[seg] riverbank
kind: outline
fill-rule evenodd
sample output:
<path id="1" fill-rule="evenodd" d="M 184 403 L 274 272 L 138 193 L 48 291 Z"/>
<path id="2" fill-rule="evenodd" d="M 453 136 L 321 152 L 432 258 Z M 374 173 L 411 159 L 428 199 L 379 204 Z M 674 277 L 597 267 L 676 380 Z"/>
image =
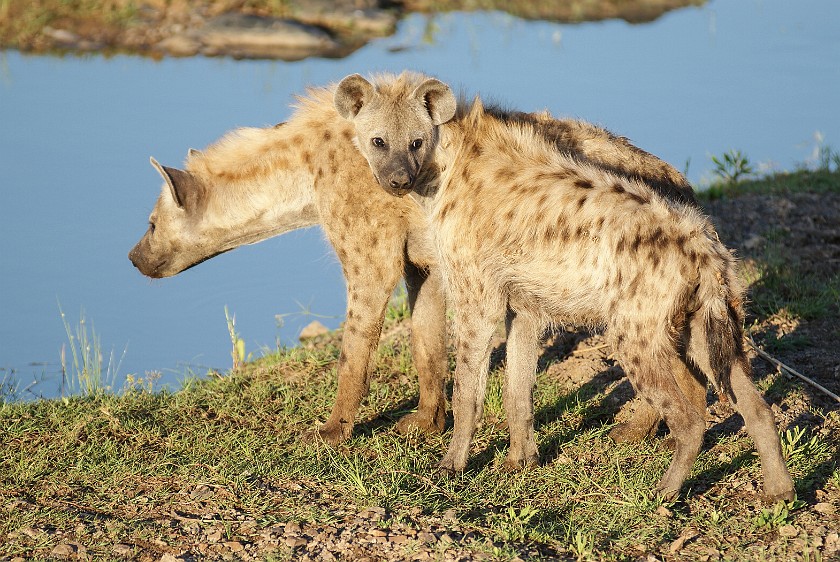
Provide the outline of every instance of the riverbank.
<path id="1" fill-rule="evenodd" d="M 581 332 L 556 333 L 544 343 L 535 395 L 541 466 L 510 474 L 500 469 L 508 445 L 501 399 L 503 340 L 498 339 L 482 427 L 477 434 L 470 464 L 463 475 L 447 477 L 433 470 L 450 436 L 399 435 L 392 429 L 397 419 L 417 404 L 417 384 L 409 353 L 405 308 L 391 313 L 374 363 L 370 395 L 364 402 L 353 439 L 335 449 L 301 442 L 298 435 L 325 420 L 335 393 L 340 331 L 317 337 L 301 347 L 278 351 L 236 370 L 189 381 L 181 391 L 152 393 L 141 382 L 121 393 L 0 405 L 0 560 L 109 558 L 143 560 L 611 560 L 832 560 L 840 554 L 840 412 L 836 401 L 751 352 L 755 379 L 772 407 L 782 434 L 786 459 L 796 482 L 798 501 L 770 507 L 759 500 L 760 468 L 749 438 L 728 404 L 710 402 L 705 445 L 679 502 L 663 503 L 647 494 L 671 459 L 663 435 L 637 445 L 614 445 L 606 435 L 630 395 L 629 384 L 601 338 Z M 840 329 L 835 321 L 840 311 L 840 171 L 801 171 L 733 185 L 716 185 L 702 201 L 726 244 L 737 249 L 750 290 L 748 331 L 762 349 L 840 395 Z"/>
<path id="2" fill-rule="evenodd" d="M 504 3 L 500 0 L 410 0 L 394 2 L 387 0 L 286 0 L 281 2 L 265 0 L 205 0 L 197 2 L 182 0 L 151 0 L 141 3 L 130 0 L 86 0 L 71 3 L 54 0 L 16 2 L 0 0 L 0 48 L 10 48 L 29 53 L 128 53 L 154 57 L 203 55 L 296 60 L 311 56 L 345 57 L 374 38 L 392 35 L 400 18 L 412 12 L 431 13 L 451 11 L 492 10 L 505 11 L 517 17 L 564 22 L 575 22 L 619 18 L 631 22 L 652 21 L 671 9 L 702 4 L 706 0 L 580 0 L 550 3 L 531 0 Z"/>

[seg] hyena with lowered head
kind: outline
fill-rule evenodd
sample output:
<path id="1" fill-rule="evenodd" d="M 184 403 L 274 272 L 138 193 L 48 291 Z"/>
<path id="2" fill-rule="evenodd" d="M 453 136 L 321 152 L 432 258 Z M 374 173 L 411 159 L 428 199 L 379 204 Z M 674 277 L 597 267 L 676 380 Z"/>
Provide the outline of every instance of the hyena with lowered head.
<path id="1" fill-rule="evenodd" d="M 765 494 L 772 499 L 793 499 L 795 489 L 783 459 L 772 413 L 750 379 L 750 364 L 743 347 L 743 289 L 735 273 L 735 258 L 720 242 L 712 225 L 695 207 L 666 199 L 646 184 L 576 160 L 555 150 L 530 124 L 506 118 L 504 114 L 484 107 L 479 98 L 459 106 L 448 85 L 415 73 L 369 81 L 356 74 L 341 81 L 334 97 L 339 112 L 356 125 L 356 142 L 385 190 L 398 196 L 410 192 L 429 215 L 448 297 L 455 312 L 457 358 L 453 402 L 455 426 L 448 452 L 439 465 L 446 470 L 462 470 L 467 462 L 470 444 L 483 407 L 492 331 L 510 310 L 504 399 L 510 431 L 510 448 L 505 464 L 516 468 L 539 460 L 533 427 L 533 391 L 540 334 L 551 324 L 571 324 L 606 330 L 607 337 L 638 394 L 664 417 L 676 441 L 672 462 L 655 491 L 668 499 L 677 496 L 700 450 L 705 429 L 704 414 L 676 381 L 694 376 L 729 397 L 742 417 L 761 457 Z M 402 181 L 434 168 L 440 176 L 439 186 Z"/>
<path id="2" fill-rule="evenodd" d="M 289 121 L 277 127 L 236 129 L 203 151 L 189 150 L 185 170 L 161 165 L 152 158 L 152 164 L 164 179 L 163 188 L 149 219 L 149 228 L 128 256 L 142 273 L 155 279 L 175 275 L 215 255 L 301 227 L 320 224 L 341 262 L 347 286 L 347 312 L 338 371 L 338 391 L 330 418 L 316 432 L 331 445 L 350 437 L 360 402 L 368 390 L 371 355 L 377 346 L 388 298 L 401 275 L 405 277 L 412 317 L 412 354 L 419 378 L 420 399 L 417 411 L 402 418 L 396 428 L 441 432 L 445 419 L 444 380 L 447 366 L 444 332 L 444 300 L 424 215 L 412 202 L 393 199 L 378 187 L 364 158 L 346 141 L 354 135 L 353 126 L 337 114 L 333 104 L 335 86 L 311 89 Z M 693 201 L 692 189 L 684 177 L 671 166 L 604 130 L 582 121 L 555 119 L 548 115 L 510 112 L 509 118 L 533 124 L 556 149 L 629 177 L 642 178 L 675 199 Z M 639 440 L 656 428 L 659 415 L 642 403 L 630 421 L 612 432 L 617 440 Z M 705 403 L 705 391 L 698 395 L 701 409 Z"/>

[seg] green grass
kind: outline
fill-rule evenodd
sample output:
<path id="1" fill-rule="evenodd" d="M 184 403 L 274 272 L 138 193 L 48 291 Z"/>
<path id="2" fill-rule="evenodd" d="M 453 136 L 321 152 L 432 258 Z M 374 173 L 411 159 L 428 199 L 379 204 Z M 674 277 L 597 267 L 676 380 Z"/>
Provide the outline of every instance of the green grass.
<path id="1" fill-rule="evenodd" d="M 698 198 L 702 201 L 708 201 L 718 199 L 722 197 L 735 197 L 748 194 L 777 195 L 805 192 L 815 193 L 840 192 L 840 171 L 836 167 L 826 168 L 821 167 L 815 170 L 806 170 L 802 169 L 790 172 L 780 172 L 757 178 L 739 180 L 738 182 L 726 181 L 718 181 L 711 184 L 708 188 L 697 192 Z"/>
<path id="2" fill-rule="evenodd" d="M 80 394 L 90 396 L 105 392 L 114 391 L 122 358 L 116 360 L 112 350 L 105 363 L 100 336 L 96 333 L 93 322 L 88 323 L 83 310 L 80 313 L 78 324 L 72 327 L 59 303 L 59 310 L 68 340 L 66 345 L 62 346 L 61 353 L 62 383 L 62 395 L 66 389 L 72 394 Z M 69 346 L 69 356 L 66 352 Z"/>
<path id="3" fill-rule="evenodd" d="M 383 347 L 376 361 L 371 395 L 363 406 L 355 437 L 337 448 L 301 443 L 298 435 L 326 418 L 335 392 L 336 345 L 329 344 L 320 349 L 287 349 L 250 364 L 230 375 L 191 381 L 182 391 L 153 393 L 139 387 L 120 396 L 106 394 L 3 405 L 0 409 L 0 505 L 16 505 L 15 510 L 0 510 L 0 550 L 9 555 L 46 556 L 59 536 L 20 534 L 20 529 L 59 530 L 85 544 L 89 554 L 107 556 L 114 542 L 135 544 L 158 539 L 174 545 L 189 538 L 188 522 L 170 524 L 172 510 L 182 515 L 234 521 L 225 533 L 242 541 L 279 521 L 337 521 L 342 506 L 378 506 L 405 520 L 452 511 L 460 526 L 484 538 L 473 547 L 503 560 L 520 545 L 539 545 L 572 557 L 620 559 L 633 556 L 640 544 L 647 552 L 664 552 L 688 525 L 704 535 L 694 542 L 712 545 L 737 558 L 748 546 L 766 542 L 772 529 L 795 520 L 803 505 L 771 511 L 752 494 L 733 495 L 730 484 L 758 481 L 760 470 L 747 439 L 732 435 L 702 453 L 688 486 L 706 489 L 677 504 L 664 505 L 649 494 L 671 458 L 658 441 L 616 446 L 606 436 L 604 393 L 596 389 L 583 394 L 542 373 L 538 384 L 536 410 L 541 413 L 537 436 L 544 465 L 514 474 L 501 471 L 508 436 L 496 410 L 478 431 L 466 473 L 448 478 L 433 468 L 447 445 L 448 436 L 399 436 L 390 427 L 407 403 L 416 399 L 416 385 L 397 382 L 404 370 L 404 339 Z M 785 435 L 785 450 L 795 477 L 801 481 L 832 459 L 840 419 L 827 417 L 830 435 L 792 430 Z M 330 501 L 305 501 L 315 491 Z M 492 373 L 491 387 L 498 386 L 501 372 Z M 243 520 L 253 521 L 255 526 L 244 531 Z"/>

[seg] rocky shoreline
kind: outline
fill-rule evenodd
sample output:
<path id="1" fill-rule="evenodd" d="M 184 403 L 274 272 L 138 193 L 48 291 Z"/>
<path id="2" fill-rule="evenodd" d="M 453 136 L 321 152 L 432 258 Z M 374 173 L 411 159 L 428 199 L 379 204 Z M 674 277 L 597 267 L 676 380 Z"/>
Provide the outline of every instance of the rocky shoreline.
<path id="1" fill-rule="evenodd" d="M 499 0 L 409 0 L 393 2 L 386 0 L 297 0 L 279 3 L 212 0 L 197 2 L 150 0 L 139 5 L 129 4 L 122 11 L 106 13 L 92 9 L 85 13 L 43 9 L 43 13 L 32 13 L 33 8 L 1 7 L 6 24 L 0 24 L 0 48 L 10 48 L 32 53 L 129 53 L 152 57 L 221 56 L 264 59 L 297 60 L 312 57 L 340 58 L 348 55 L 373 39 L 393 34 L 400 19 L 410 13 L 421 12 L 488 10 L 504 11 L 518 17 L 563 22 L 593 21 L 616 18 L 632 22 L 652 21 L 668 11 L 685 6 L 702 4 L 705 0 L 576 0 L 560 3 L 549 3 L 533 0 L 506 3 Z"/>

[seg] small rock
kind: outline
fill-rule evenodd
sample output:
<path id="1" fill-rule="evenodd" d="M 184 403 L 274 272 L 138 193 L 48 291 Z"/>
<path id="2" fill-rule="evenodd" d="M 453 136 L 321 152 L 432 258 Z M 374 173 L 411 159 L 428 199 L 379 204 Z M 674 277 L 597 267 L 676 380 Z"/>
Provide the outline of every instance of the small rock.
<path id="1" fill-rule="evenodd" d="M 157 44 L 157 48 L 172 56 L 181 57 L 194 56 L 200 51 L 201 45 L 199 42 L 185 35 L 176 35 L 165 38 Z"/>
<path id="2" fill-rule="evenodd" d="M 286 537 L 285 544 L 290 548 L 295 548 L 304 546 L 308 543 L 304 538 Z"/>
<path id="3" fill-rule="evenodd" d="M 407 536 L 403 535 L 393 535 L 389 537 L 388 542 L 392 543 L 393 544 L 405 544 L 409 540 Z"/>
<path id="4" fill-rule="evenodd" d="M 676 540 L 671 543 L 670 547 L 670 551 L 672 555 L 676 554 L 684 547 L 685 543 L 695 537 L 700 533 L 692 529 L 686 528 Z"/>
<path id="5" fill-rule="evenodd" d="M 78 35 L 70 31 L 62 29 L 57 29 L 47 26 L 43 28 L 42 33 L 52 39 L 58 44 L 64 46 L 74 46 L 78 43 L 80 39 Z"/>
<path id="6" fill-rule="evenodd" d="M 17 531 L 18 534 L 24 535 L 31 538 L 36 538 L 42 531 L 32 527 L 26 527 Z"/>
<path id="7" fill-rule="evenodd" d="M 65 543 L 58 545 L 52 549 L 51 554 L 55 556 L 65 557 L 75 555 L 76 549 L 72 545 Z"/>
<path id="8" fill-rule="evenodd" d="M 294 522 L 286 523 L 285 530 L 285 535 L 299 534 L 301 531 L 301 527 L 298 523 Z"/>
<path id="9" fill-rule="evenodd" d="M 244 546 L 241 542 L 237 541 L 230 541 L 223 544 L 232 552 L 236 553 L 245 550 Z"/>
<path id="10" fill-rule="evenodd" d="M 664 506 L 660 506 L 655 510 L 656 514 L 666 518 L 670 518 L 673 514 L 671 510 L 670 510 Z"/>
<path id="11" fill-rule="evenodd" d="M 266 56 L 290 59 L 297 59 L 316 54 L 322 54 L 337 47 L 338 43 L 324 30 L 318 27 L 304 24 L 297 21 L 246 14 L 227 13 L 216 17 L 193 36 L 203 45 L 203 50 L 213 53 L 220 52 L 230 52 L 249 57 L 262 57 Z"/>
<path id="12" fill-rule="evenodd" d="M 387 536 L 387 532 L 381 529 L 373 528 L 368 531 L 368 535 L 376 537 L 383 537 Z"/>
<path id="13" fill-rule="evenodd" d="M 420 532 L 417 536 L 418 540 L 424 543 L 431 544 L 436 542 L 436 538 L 434 534 L 427 532 Z"/>
<path id="14" fill-rule="evenodd" d="M 821 502 L 814 505 L 814 510 L 824 515 L 830 515 L 835 513 L 836 509 L 832 504 L 825 502 Z"/>
<path id="15" fill-rule="evenodd" d="M 789 538 L 797 536 L 799 534 L 799 530 L 793 525 L 788 524 L 780 527 L 778 531 L 780 535 Z"/>
<path id="16" fill-rule="evenodd" d="M 166 553 L 161 556 L 159 562 L 183 562 L 183 558 L 179 557 L 176 557 L 174 554 L 170 553 Z"/>
<path id="17" fill-rule="evenodd" d="M 127 544 L 119 543 L 113 546 L 112 549 L 113 554 L 123 557 L 129 557 L 133 555 L 134 551 L 133 547 Z"/>
<path id="18" fill-rule="evenodd" d="M 302 341 L 323 335 L 329 332 L 329 329 L 321 323 L 316 320 L 310 323 L 302 329 L 299 336 L 299 340 Z"/>

